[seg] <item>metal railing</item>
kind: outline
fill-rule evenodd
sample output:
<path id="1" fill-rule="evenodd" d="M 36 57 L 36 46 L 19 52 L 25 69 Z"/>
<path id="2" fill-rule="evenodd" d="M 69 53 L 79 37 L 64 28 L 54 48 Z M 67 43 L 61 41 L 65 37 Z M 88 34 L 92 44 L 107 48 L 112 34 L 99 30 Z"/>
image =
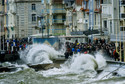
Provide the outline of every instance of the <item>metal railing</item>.
<path id="1" fill-rule="evenodd" d="M 67 19 L 54 19 L 53 18 L 52 23 L 65 23 L 63 22 Z"/>
<path id="2" fill-rule="evenodd" d="M 56 9 L 52 9 L 52 13 L 66 13 L 65 9 L 61 8 L 54 8 Z"/>

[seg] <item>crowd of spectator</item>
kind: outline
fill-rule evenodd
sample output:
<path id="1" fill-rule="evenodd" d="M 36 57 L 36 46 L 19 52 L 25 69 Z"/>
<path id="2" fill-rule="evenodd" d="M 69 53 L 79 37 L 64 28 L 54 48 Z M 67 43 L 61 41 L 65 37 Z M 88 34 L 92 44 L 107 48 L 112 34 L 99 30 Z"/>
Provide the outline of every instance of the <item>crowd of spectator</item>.
<path id="1" fill-rule="evenodd" d="M 22 50 L 26 48 L 28 46 L 26 45 L 32 44 L 32 43 L 31 39 L 25 38 L 18 39 L 16 38 L 14 39 L 5 40 L 3 41 L 5 42 L 1 41 L 1 50 L 5 50 L 6 52 L 6 54 L 18 53 L 19 50 Z"/>
<path id="2" fill-rule="evenodd" d="M 116 48 L 118 49 L 117 51 L 116 49 L 115 43 L 111 42 L 113 43 L 109 42 L 108 44 L 105 40 L 106 39 L 98 39 L 100 40 L 97 39 L 93 41 L 93 44 L 89 39 L 89 42 L 87 43 L 79 43 L 76 39 L 75 43 L 66 42 L 65 44 L 66 46 L 65 58 L 69 58 L 68 57 L 73 55 L 73 53 L 79 53 L 77 52 L 87 54 L 92 54 L 95 55 L 93 54 L 100 51 L 100 50 L 104 53 L 102 54 L 109 56 L 115 60 L 119 61 L 120 59 L 120 55 L 119 51 L 120 51 L 120 47 Z M 122 45 L 121 50 L 122 62 L 124 60 L 123 51 L 123 43 Z"/>

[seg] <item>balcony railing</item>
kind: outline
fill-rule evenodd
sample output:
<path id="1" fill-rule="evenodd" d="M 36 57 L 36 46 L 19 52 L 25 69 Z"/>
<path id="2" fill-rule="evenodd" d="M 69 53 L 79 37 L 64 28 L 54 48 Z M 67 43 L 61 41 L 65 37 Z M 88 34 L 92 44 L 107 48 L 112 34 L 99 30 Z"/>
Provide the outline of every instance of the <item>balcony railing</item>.
<path id="1" fill-rule="evenodd" d="M 42 14 L 47 14 L 45 13 L 49 14 L 50 12 L 50 10 L 48 9 L 44 9 L 46 10 L 42 9 Z"/>
<path id="2" fill-rule="evenodd" d="M 97 8 L 93 11 L 96 13 L 100 13 L 101 11 L 101 9 L 99 7 L 97 10 Z"/>
<path id="3" fill-rule="evenodd" d="M 82 1 L 84 0 L 76 0 L 76 4 L 78 5 L 82 5 Z"/>
<path id="4" fill-rule="evenodd" d="M 72 2 L 76 1 L 74 0 L 64 0 L 65 3 Z"/>
<path id="5" fill-rule="evenodd" d="M 52 22 L 54 24 L 64 24 L 64 21 L 67 19 L 53 19 Z"/>
<path id="6" fill-rule="evenodd" d="M 83 7 L 79 9 L 82 11 L 86 11 L 85 10 Z"/>
<path id="7" fill-rule="evenodd" d="M 121 26 L 120 29 L 120 31 L 125 31 L 125 27 Z"/>
<path id="8" fill-rule="evenodd" d="M 63 0 L 52 0 L 53 4 L 62 4 Z"/>
<path id="9" fill-rule="evenodd" d="M 61 9 L 52 9 L 52 13 L 66 13 L 65 9 L 59 8 Z M 49 14 L 50 13 L 50 9 L 47 9 L 46 12 L 43 8 L 42 10 L 42 14 L 46 14 L 45 13 Z"/>
<path id="10" fill-rule="evenodd" d="M 102 17 L 105 18 L 112 17 L 112 15 L 110 14 L 106 14 L 102 13 Z"/>
<path id="11" fill-rule="evenodd" d="M 2 11 L 0 11 L 0 15 L 4 15 L 4 12 Z"/>
<path id="12" fill-rule="evenodd" d="M 125 13 L 121 13 L 121 18 L 124 18 L 125 20 Z"/>
<path id="13" fill-rule="evenodd" d="M 85 12 L 88 13 L 89 13 L 89 9 L 85 9 Z"/>
<path id="14" fill-rule="evenodd" d="M 59 8 L 61 9 L 52 9 L 52 13 L 66 13 L 65 9 Z"/>

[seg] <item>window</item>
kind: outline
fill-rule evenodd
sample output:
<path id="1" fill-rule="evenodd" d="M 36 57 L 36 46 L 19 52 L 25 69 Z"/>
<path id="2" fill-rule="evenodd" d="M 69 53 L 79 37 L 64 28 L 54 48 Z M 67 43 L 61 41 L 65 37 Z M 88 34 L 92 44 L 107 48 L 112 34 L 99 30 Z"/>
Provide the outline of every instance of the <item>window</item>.
<path id="1" fill-rule="evenodd" d="M 44 4 L 44 0 L 41 0 L 41 3 Z"/>
<path id="2" fill-rule="evenodd" d="M 110 31 L 112 34 L 112 21 L 110 21 Z"/>
<path id="3" fill-rule="evenodd" d="M 103 4 L 103 0 L 101 0 L 102 5 Z"/>
<path id="4" fill-rule="evenodd" d="M 95 15 L 95 26 L 96 24 L 96 13 Z"/>
<path id="5" fill-rule="evenodd" d="M 125 31 L 125 27 L 121 27 L 120 31 L 121 29 L 121 31 Z"/>
<path id="6" fill-rule="evenodd" d="M 4 6 L 4 0 L 2 0 L 2 6 Z"/>
<path id="7" fill-rule="evenodd" d="M 32 14 L 32 21 L 36 21 L 36 14 Z"/>
<path id="8" fill-rule="evenodd" d="M 64 14 L 62 17 L 63 23 L 65 21 L 66 17 Z"/>
<path id="9" fill-rule="evenodd" d="M 105 19 L 104 24 L 104 28 L 107 28 L 107 21 Z"/>
<path id="10" fill-rule="evenodd" d="M 32 10 L 36 10 L 36 5 L 34 4 L 32 4 Z"/>

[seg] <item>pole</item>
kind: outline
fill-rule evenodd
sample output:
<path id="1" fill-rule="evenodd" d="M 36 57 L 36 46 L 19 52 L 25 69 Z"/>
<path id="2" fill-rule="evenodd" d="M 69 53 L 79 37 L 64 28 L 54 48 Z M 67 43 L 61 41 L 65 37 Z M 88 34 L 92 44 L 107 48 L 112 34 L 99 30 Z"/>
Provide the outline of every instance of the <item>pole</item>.
<path id="1" fill-rule="evenodd" d="M 120 27 L 119 28 L 119 34 L 120 46 L 120 61 L 122 61 L 121 50 L 121 38 Z"/>
<path id="2" fill-rule="evenodd" d="M 42 26 L 43 22 L 43 17 L 40 18 L 40 22 L 42 33 L 42 39 L 43 37 L 43 24 Z M 42 21 L 41 22 L 41 20 L 42 20 Z"/>
<path id="3" fill-rule="evenodd" d="M 117 27 L 116 29 L 116 46 L 115 44 L 116 48 L 116 52 L 118 52 L 117 47 Z"/>
<path id="4" fill-rule="evenodd" d="M 124 63 L 125 61 L 125 39 L 124 38 L 125 38 L 124 34 L 125 35 L 124 33 L 125 31 L 124 27 L 125 29 L 124 25 L 124 21 L 123 19 L 123 47 L 124 53 L 123 51 L 124 55 L 123 53 L 124 59 Z"/>
<path id="5" fill-rule="evenodd" d="M 102 17 L 101 10 L 102 12 L 101 7 L 103 6 L 100 5 L 100 26 L 101 35 L 102 37 Z M 102 0 L 100 0 L 100 3 L 101 5 L 102 4 Z"/>
<path id="6" fill-rule="evenodd" d="M 7 51 L 9 51 L 9 40 L 7 40 Z"/>
<path id="7" fill-rule="evenodd" d="M 2 33 L 1 35 L 2 31 L 2 27 L 1 20 L 1 16 L 0 14 L 0 51 L 1 49 L 1 39 Z"/>
<path id="8" fill-rule="evenodd" d="M 2 40 L 3 38 L 3 51 L 4 49 L 4 34 Z M 4 33 L 4 30 L 3 31 Z"/>

